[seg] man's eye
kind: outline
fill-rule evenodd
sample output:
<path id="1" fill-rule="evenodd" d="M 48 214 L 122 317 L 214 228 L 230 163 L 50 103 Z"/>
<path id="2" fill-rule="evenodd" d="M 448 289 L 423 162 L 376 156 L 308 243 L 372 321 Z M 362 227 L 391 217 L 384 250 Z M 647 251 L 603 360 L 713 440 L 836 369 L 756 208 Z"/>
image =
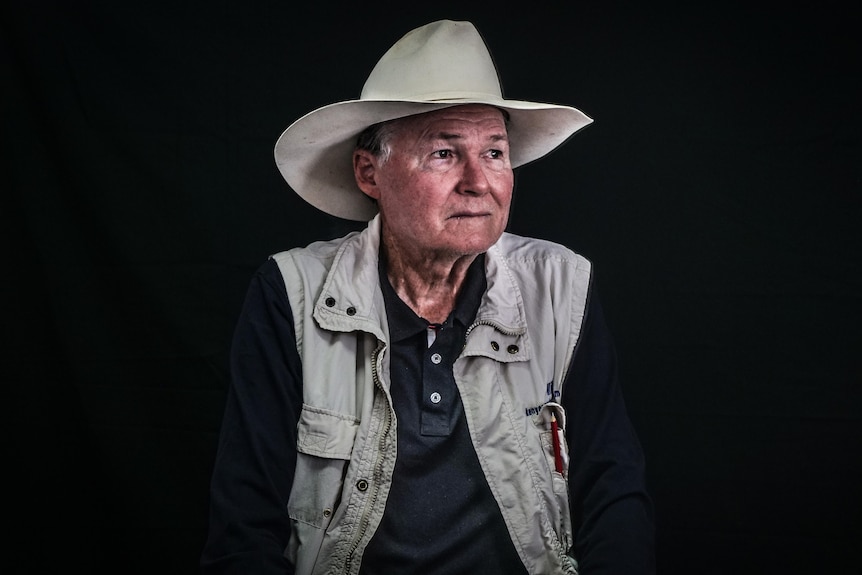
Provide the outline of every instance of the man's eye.
<path id="1" fill-rule="evenodd" d="M 453 155 L 452 154 L 451 150 L 445 149 L 436 151 L 432 154 L 433 156 L 441 159 L 445 159 L 449 158 Z"/>
<path id="2" fill-rule="evenodd" d="M 504 154 L 502 150 L 491 150 L 490 149 L 489 154 L 493 159 L 500 159 L 504 157 Z"/>

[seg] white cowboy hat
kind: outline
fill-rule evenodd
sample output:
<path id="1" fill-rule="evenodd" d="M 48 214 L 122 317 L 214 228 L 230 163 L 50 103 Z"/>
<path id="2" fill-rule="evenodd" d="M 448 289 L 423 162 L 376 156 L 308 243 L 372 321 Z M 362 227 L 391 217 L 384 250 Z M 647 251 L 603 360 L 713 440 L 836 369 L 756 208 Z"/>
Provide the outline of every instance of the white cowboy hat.
<path id="1" fill-rule="evenodd" d="M 481 103 L 504 109 L 509 115 L 510 160 L 513 168 L 540 158 L 559 146 L 577 131 L 593 121 L 582 112 L 569 106 L 504 99 L 497 71 L 485 42 L 472 23 L 443 20 L 425 25 L 406 34 L 381 57 L 366 81 L 359 99 L 334 103 L 315 110 L 298 119 L 283 132 L 276 143 L 274 153 L 278 169 L 291 188 L 312 205 L 329 214 L 349 220 L 369 221 L 377 212 L 376 204 L 356 186 L 352 165 L 352 156 L 357 137 L 366 128 L 376 123 L 462 104 Z"/>

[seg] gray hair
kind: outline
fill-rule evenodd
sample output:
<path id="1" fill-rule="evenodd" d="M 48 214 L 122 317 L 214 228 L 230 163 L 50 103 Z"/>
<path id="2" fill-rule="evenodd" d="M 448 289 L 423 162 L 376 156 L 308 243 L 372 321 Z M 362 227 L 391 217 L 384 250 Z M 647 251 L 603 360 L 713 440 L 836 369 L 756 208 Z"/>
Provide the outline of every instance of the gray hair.
<path id="1" fill-rule="evenodd" d="M 371 125 L 361 132 L 357 138 L 355 150 L 365 150 L 376 156 L 381 163 L 385 163 L 389 159 L 391 152 L 391 143 L 392 137 L 395 132 L 395 122 L 398 120 L 391 120 Z"/>

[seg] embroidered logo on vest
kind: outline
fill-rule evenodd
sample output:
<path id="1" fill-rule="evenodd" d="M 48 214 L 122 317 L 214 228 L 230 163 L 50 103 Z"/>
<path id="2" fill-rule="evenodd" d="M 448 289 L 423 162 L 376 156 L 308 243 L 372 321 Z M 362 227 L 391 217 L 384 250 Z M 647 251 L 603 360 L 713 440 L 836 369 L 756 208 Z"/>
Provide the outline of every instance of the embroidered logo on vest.
<path id="1" fill-rule="evenodd" d="M 537 406 L 529 407 L 525 409 L 525 415 L 530 416 L 537 415 L 541 410 L 541 409 L 546 403 L 559 400 L 560 396 L 560 391 L 555 389 L 553 380 L 546 385 L 546 400 L 541 404 Z"/>

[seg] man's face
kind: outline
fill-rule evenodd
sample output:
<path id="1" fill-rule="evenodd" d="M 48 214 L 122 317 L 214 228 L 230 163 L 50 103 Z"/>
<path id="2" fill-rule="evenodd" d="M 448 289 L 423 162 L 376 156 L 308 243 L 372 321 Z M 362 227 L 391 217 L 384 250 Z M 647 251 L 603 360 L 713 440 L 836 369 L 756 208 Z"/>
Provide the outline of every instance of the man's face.
<path id="1" fill-rule="evenodd" d="M 454 107 L 410 117 L 398 121 L 391 139 L 391 155 L 383 164 L 370 154 L 359 152 L 354 161 L 358 184 L 364 192 L 378 201 L 385 241 L 410 255 L 432 260 L 478 254 L 487 250 L 502 234 L 507 223 L 513 189 L 514 176 L 510 163 L 507 132 L 502 112 L 490 106 L 472 105 Z"/>

